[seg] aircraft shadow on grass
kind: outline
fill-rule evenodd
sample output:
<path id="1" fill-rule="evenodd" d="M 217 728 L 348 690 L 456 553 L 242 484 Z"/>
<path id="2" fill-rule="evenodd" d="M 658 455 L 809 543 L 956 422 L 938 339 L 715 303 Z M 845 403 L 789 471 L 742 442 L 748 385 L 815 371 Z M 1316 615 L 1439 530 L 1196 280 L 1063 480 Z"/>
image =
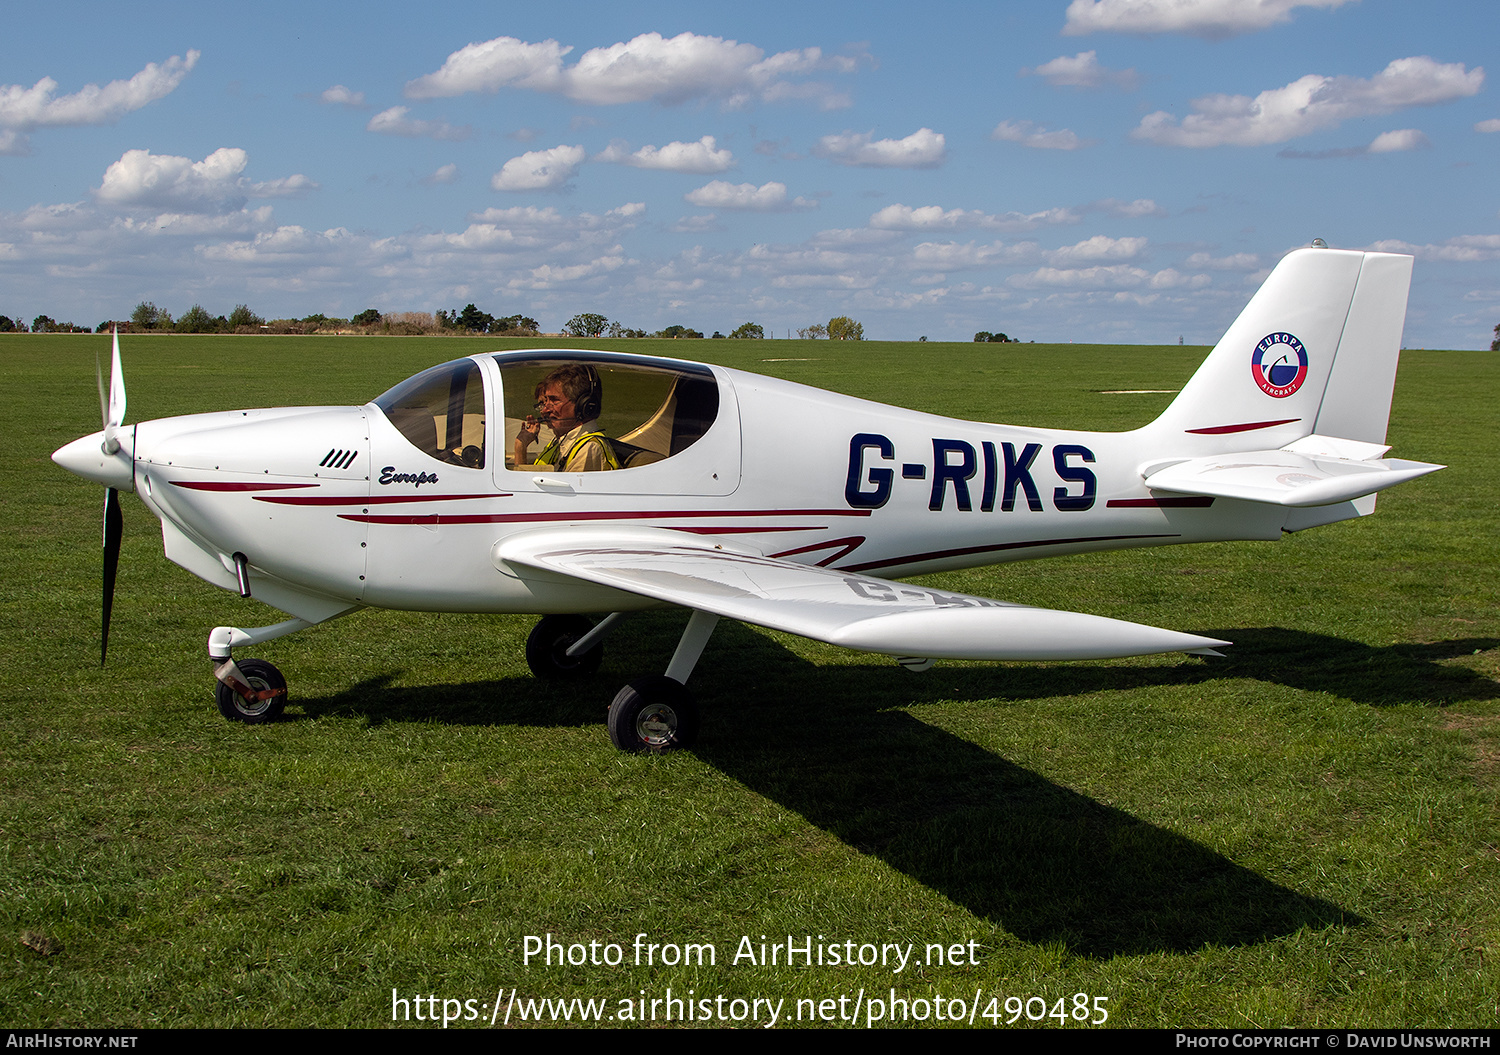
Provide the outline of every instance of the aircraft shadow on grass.
<path id="1" fill-rule="evenodd" d="M 1248 678 L 1330 695 L 1373 706 L 1408 704 L 1439 706 L 1463 700 L 1487 700 L 1500 698 L 1500 684 L 1468 668 L 1443 662 L 1500 646 L 1500 639 L 1468 638 L 1428 643 L 1409 643 L 1375 647 L 1326 635 L 1269 627 L 1226 630 L 1222 634 L 1236 643 L 1222 659 L 1214 659 L 1199 668 L 1209 678 Z"/>
<path id="2" fill-rule="evenodd" d="M 739 623 L 721 625 L 697 684 L 705 703 L 706 731 L 694 754 L 739 782 L 1030 943 L 1062 943 L 1074 954 L 1101 957 L 1250 944 L 1312 927 L 1366 922 L 1336 905 L 1280 886 L 1192 840 L 1065 787 L 897 708 L 954 699 L 1032 700 L 1144 686 L 1198 685 L 1221 679 L 1251 678 L 1339 696 L 1369 706 L 1496 698 L 1500 685 L 1471 671 L 1440 662 L 1500 644 L 1480 639 L 1375 648 L 1332 637 L 1274 628 L 1236 630 L 1234 657 L 1166 666 L 1091 665 L 941 667 L 914 677 L 886 663 L 819 667 Z M 560 686 L 522 677 L 443 686 L 393 687 L 388 673 L 333 696 L 303 702 L 306 713 L 361 715 L 373 723 L 416 721 L 560 727 L 600 723 L 617 673 Z M 658 613 L 639 616 L 611 642 L 635 666 L 666 662 L 681 620 Z"/>

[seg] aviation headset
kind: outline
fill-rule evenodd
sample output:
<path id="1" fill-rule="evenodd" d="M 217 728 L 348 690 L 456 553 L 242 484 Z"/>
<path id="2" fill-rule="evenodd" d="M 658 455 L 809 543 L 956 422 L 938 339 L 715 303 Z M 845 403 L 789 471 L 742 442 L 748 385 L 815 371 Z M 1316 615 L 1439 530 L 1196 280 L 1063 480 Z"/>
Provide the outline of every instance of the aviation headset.
<path id="1" fill-rule="evenodd" d="M 588 421 L 596 419 L 602 411 L 602 386 L 598 373 L 594 367 L 589 365 L 582 365 L 588 380 L 588 389 L 574 401 L 580 421 Z"/>

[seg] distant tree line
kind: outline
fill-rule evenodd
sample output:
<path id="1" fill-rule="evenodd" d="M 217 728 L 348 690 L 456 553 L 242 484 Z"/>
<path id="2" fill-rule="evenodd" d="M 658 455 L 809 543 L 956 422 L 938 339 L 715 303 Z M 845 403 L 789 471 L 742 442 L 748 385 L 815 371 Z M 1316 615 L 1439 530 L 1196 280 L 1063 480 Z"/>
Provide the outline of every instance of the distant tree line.
<path id="1" fill-rule="evenodd" d="M 93 332 L 86 326 L 78 326 L 71 322 L 58 322 L 46 315 L 37 315 L 30 326 L 30 332 L 41 333 L 86 333 Z M 0 332 L 26 332 L 28 328 L 22 318 L 12 319 L 8 316 L 0 315 Z"/>
<path id="2" fill-rule="evenodd" d="M 229 315 L 214 316 L 199 304 L 194 304 L 179 317 L 174 319 L 170 312 L 159 308 L 151 301 L 139 303 L 131 314 L 128 324 L 119 327 L 134 332 L 221 333 L 258 332 L 265 324 L 265 320 L 243 304 L 236 305 Z M 116 324 L 112 321 L 103 325 L 112 326 Z"/>
<path id="3" fill-rule="evenodd" d="M 213 316 L 199 304 L 195 304 L 175 320 L 171 313 L 147 301 L 137 305 L 126 323 L 119 324 L 122 331 L 137 332 L 169 332 L 198 334 L 241 333 L 303 334 L 346 331 L 352 329 L 369 332 L 384 325 L 385 318 L 378 309 L 370 308 L 348 319 L 332 317 L 317 313 L 301 318 L 284 318 L 267 320 L 244 304 L 236 305 L 228 315 Z M 110 322 L 101 325 L 101 329 L 116 325 Z"/>
<path id="4" fill-rule="evenodd" d="M 533 335 L 540 331 L 537 321 L 520 314 L 499 318 L 481 311 L 472 303 L 453 311 L 384 313 L 372 306 L 346 319 L 317 313 L 305 317 L 265 319 L 243 304 L 236 306 L 228 316 L 214 316 L 197 304 L 177 318 L 148 301 L 137 305 L 129 320 L 101 322 L 98 333 L 117 325 L 124 332 L 311 334 L 349 333 L 406 335 L 438 335 L 446 333 L 477 333 Z"/>
<path id="5" fill-rule="evenodd" d="M 518 314 L 498 318 L 478 309 L 474 303 L 469 303 L 460 311 L 449 312 L 441 310 L 436 313 L 437 324 L 442 329 L 476 334 L 519 335 L 535 335 L 541 330 L 538 322 L 534 319 Z"/>
<path id="6" fill-rule="evenodd" d="M 974 334 L 973 342 L 1020 343 L 1020 339 L 1011 337 L 1002 332 L 998 333 L 991 333 L 988 331 L 980 331 Z"/>
<path id="7" fill-rule="evenodd" d="M 797 331 L 800 338 L 807 339 L 821 339 L 862 341 L 864 337 L 862 324 L 847 316 L 837 316 L 829 320 L 826 324 L 816 323 Z"/>
<path id="8" fill-rule="evenodd" d="M 238 304 L 226 315 L 214 315 L 196 303 L 178 317 L 148 301 L 137 304 L 128 319 L 102 321 L 92 332 L 104 332 L 117 328 L 120 332 L 205 334 L 228 333 L 310 334 L 350 333 L 408 335 L 485 334 L 504 336 L 537 336 L 542 330 L 537 320 L 522 314 L 494 316 L 471 302 L 460 309 L 419 312 L 383 313 L 373 306 L 347 319 L 318 313 L 300 318 L 265 319 L 245 304 Z M 632 328 L 599 313 L 579 313 L 564 323 L 563 332 L 572 337 L 609 338 L 703 339 L 704 333 L 687 325 L 673 324 L 655 332 Z M 796 332 L 804 339 L 864 340 L 863 324 L 847 316 L 837 316 L 824 323 L 815 323 Z M 30 332 L 91 332 L 88 328 L 39 314 L 30 325 Z M 749 320 L 728 333 L 728 339 L 766 339 L 765 327 Z M 0 315 L 0 332 L 27 332 L 28 328 L 22 319 Z M 974 340 L 1013 340 L 1002 334 L 979 333 Z M 715 329 L 712 339 L 724 339 L 726 335 Z"/>
<path id="9" fill-rule="evenodd" d="M 599 313 L 579 313 L 564 323 L 563 331 L 570 336 L 590 338 L 612 338 L 701 339 L 705 337 L 703 332 L 681 324 L 674 324 L 654 332 L 628 327 Z M 728 336 L 732 339 L 763 339 L 765 335 L 763 327 L 753 322 L 746 322 L 737 328 Z M 717 330 L 712 335 L 712 339 L 724 339 L 725 335 Z"/>

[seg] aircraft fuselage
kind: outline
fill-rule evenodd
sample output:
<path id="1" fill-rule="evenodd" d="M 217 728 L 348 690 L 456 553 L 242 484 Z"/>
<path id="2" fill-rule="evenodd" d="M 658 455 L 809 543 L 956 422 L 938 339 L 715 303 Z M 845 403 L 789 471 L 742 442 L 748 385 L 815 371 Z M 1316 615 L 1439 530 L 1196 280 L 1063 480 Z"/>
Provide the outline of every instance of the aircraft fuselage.
<path id="1" fill-rule="evenodd" d="M 507 534 L 548 524 L 627 524 L 727 536 L 770 557 L 891 577 L 1084 551 L 1228 539 L 1275 539 L 1288 518 L 1285 509 L 1234 500 L 1154 494 L 1143 484 L 1142 467 L 1149 454 L 1159 454 L 1159 436 L 1027 428 L 956 420 L 891 407 L 725 368 L 696 367 L 718 386 L 718 414 L 700 438 L 683 452 L 637 467 L 594 473 L 527 472 L 492 456 L 482 468 L 449 463 L 415 447 L 377 405 L 232 411 L 147 421 L 133 427 L 134 489 L 162 523 L 169 558 L 225 589 L 236 587 L 233 554 L 245 554 L 253 594 L 307 619 L 356 606 L 438 611 L 538 613 L 635 609 L 655 604 L 646 598 L 576 581 L 542 581 L 496 562 L 493 550 Z M 485 391 L 484 448 L 504 452 L 508 443 L 501 367 L 508 362 L 589 361 L 608 368 L 611 355 L 550 351 L 474 356 Z M 1208 444 L 1198 435 L 1180 443 L 1185 458 L 1243 437 Z"/>

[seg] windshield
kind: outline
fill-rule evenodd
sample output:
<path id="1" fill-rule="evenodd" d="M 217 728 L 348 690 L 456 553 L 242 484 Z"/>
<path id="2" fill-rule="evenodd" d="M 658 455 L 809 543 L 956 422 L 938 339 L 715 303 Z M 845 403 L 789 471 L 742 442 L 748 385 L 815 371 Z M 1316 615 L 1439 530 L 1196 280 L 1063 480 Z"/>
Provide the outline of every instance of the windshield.
<path id="1" fill-rule="evenodd" d="M 429 457 L 445 463 L 479 469 L 484 467 L 486 458 L 484 389 L 478 366 L 473 360 L 460 360 L 431 368 L 410 378 L 378 397 L 374 402 L 408 441 Z"/>

